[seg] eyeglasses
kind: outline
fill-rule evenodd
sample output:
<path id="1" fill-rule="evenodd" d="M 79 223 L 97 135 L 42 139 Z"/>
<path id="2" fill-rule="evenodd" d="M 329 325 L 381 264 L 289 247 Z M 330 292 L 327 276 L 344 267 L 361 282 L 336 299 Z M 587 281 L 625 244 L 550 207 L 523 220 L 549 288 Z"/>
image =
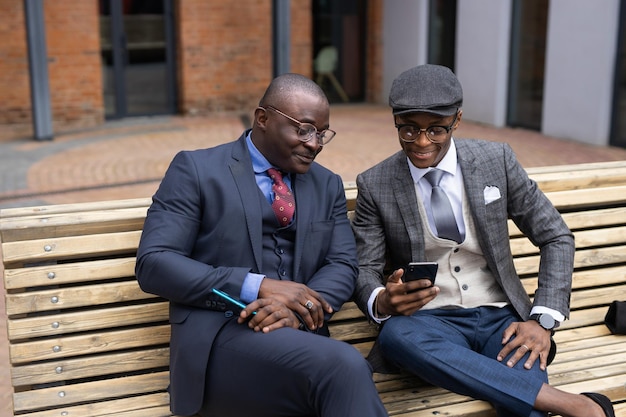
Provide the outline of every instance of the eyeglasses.
<path id="1" fill-rule="evenodd" d="M 440 126 L 438 125 L 432 126 L 422 129 L 412 124 L 395 124 L 395 126 L 398 130 L 399 136 L 402 141 L 409 143 L 415 142 L 420 136 L 422 132 L 425 132 L 428 140 L 433 143 L 440 143 L 446 140 L 447 136 L 457 120 L 458 116 L 458 110 L 454 119 L 450 125 L 446 126 Z"/>
<path id="2" fill-rule="evenodd" d="M 298 140 L 305 143 L 310 141 L 315 136 L 317 137 L 319 145 L 323 146 L 329 143 L 333 139 L 336 134 L 336 132 L 330 129 L 327 129 L 320 131 L 313 125 L 309 123 L 303 123 L 292 117 L 271 106 L 267 106 L 266 108 L 260 107 L 265 110 L 270 109 L 290 120 L 298 125 L 297 132 Z"/>

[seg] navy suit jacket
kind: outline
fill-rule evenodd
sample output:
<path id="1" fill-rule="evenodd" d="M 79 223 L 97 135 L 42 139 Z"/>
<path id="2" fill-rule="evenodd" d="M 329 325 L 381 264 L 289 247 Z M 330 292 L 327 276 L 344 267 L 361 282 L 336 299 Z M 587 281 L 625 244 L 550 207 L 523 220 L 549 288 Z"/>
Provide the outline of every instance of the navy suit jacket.
<path id="1" fill-rule="evenodd" d="M 209 149 L 181 152 L 176 155 L 167 171 L 148 211 L 137 256 L 136 276 L 142 289 L 170 300 L 170 320 L 172 327 L 170 347 L 170 390 L 172 411 L 177 414 L 195 414 L 202 404 L 207 363 L 212 344 L 221 327 L 233 313 L 228 311 L 215 311 L 216 296 L 210 290 L 217 288 L 238 297 L 247 272 L 264 273 L 262 262 L 262 204 L 268 204 L 259 192 L 245 140 L 247 131 L 238 140 Z M 355 242 L 346 213 L 346 198 L 341 178 L 315 162 L 307 173 L 295 175 L 291 182 L 296 200 L 296 229 L 293 278 L 320 293 L 337 312 L 352 295 L 358 270 Z"/>

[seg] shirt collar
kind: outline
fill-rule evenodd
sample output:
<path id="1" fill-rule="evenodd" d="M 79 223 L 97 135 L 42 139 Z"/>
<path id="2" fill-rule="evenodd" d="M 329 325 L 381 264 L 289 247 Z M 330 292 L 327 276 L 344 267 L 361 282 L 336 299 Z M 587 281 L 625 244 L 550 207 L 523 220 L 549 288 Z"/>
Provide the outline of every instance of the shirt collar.
<path id="1" fill-rule="evenodd" d="M 273 167 L 270 163 L 262 154 L 254 144 L 251 139 L 251 133 L 250 131 L 246 137 L 246 141 L 252 162 L 252 166 L 255 173 L 256 174 L 264 173 L 268 169 Z"/>
<path id="2" fill-rule="evenodd" d="M 450 146 L 446 154 L 442 160 L 437 164 L 436 168 L 440 169 L 453 175 L 454 176 L 457 170 L 457 156 L 455 143 L 452 137 L 450 141 Z M 414 183 L 419 182 L 424 175 L 428 172 L 434 168 L 430 167 L 424 169 L 418 168 L 412 164 L 407 156 L 407 161 L 411 175 L 413 179 Z"/>

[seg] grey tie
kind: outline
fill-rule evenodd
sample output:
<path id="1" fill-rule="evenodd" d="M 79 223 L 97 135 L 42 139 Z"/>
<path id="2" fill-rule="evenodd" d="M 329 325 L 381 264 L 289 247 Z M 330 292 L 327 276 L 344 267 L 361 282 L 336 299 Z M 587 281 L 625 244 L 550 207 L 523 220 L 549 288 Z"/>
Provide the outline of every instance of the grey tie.
<path id="1" fill-rule="evenodd" d="M 443 189 L 439 185 L 441 179 L 445 171 L 437 169 L 433 169 L 424 176 L 432 186 L 431 203 L 431 209 L 439 237 L 456 241 L 458 243 L 462 241 L 458 228 L 451 204 L 447 195 Z"/>

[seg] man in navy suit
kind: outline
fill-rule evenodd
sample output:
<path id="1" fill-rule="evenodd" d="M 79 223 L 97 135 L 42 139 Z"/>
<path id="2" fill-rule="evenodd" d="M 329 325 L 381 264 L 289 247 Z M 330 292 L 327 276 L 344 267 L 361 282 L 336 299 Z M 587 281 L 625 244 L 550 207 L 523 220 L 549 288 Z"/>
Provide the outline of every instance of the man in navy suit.
<path id="1" fill-rule="evenodd" d="M 571 394 L 549 386 L 546 368 L 553 354 L 551 333 L 568 316 L 574 253 L 574 239 L 559 213 L 522 168 L 507 144 L 452 138 L 462 118 L 462 88 L 455 75 L 447 68 L 435 65 L 423 65 L 405 71 L 393 81 L 389 99 L 402 150 L 357 177 L 358 194 L 353 227 L 356 236 L 360 267 L 355 296 L 357 304 L 373 320 L 383 325 L 370 359 L 378 370 L 387 358 L 391 364 L 409 371 L 435 385 L 492 403 L 500 416 L 545 416 L 548 411 L 565 416 L 615 416 L 609 398 L 597 393 Z M 509 244 L 508 218 L 540 249 L 538 284 L 532 303 L 515 269 Z M 435 261 L 439 267 L 434 285 L 423 275 L 410 282 L 403 276 L 407 263 L 417 261 Z"/>
<path id="2" fill-rule="evenodd" d="M 171 333 L 170 354 L 171 410 L 176 414 L 210 416 L 319 416 L 354 417 L 387 415 L 372 381 L 370 366 L 354 347 L 328 337 L 327 321 L 352 294 L 358 270 L 355 243 L 346 212 L 346 201 L 341 178 L 313 161 L 336 132 L 329 129 L 329 102 L 320 88 L 308 78 L 295 74 L 284 74 L 272 81 L 255 111 L 253 126 L 236 141 L 208 149 L 178 153 L 171 163 L 149 209 L 137 255 L 136 275 L 142 289 L 170 300 Z M 272 167 L 284 181 L 278 185 L 295 197 L 295 214 L 276 214 L 271 203 L 280 198 L 268 171 Z M 241 311 L 214 293 L 213 289 L 223 291 L 247 304 Z"/>

